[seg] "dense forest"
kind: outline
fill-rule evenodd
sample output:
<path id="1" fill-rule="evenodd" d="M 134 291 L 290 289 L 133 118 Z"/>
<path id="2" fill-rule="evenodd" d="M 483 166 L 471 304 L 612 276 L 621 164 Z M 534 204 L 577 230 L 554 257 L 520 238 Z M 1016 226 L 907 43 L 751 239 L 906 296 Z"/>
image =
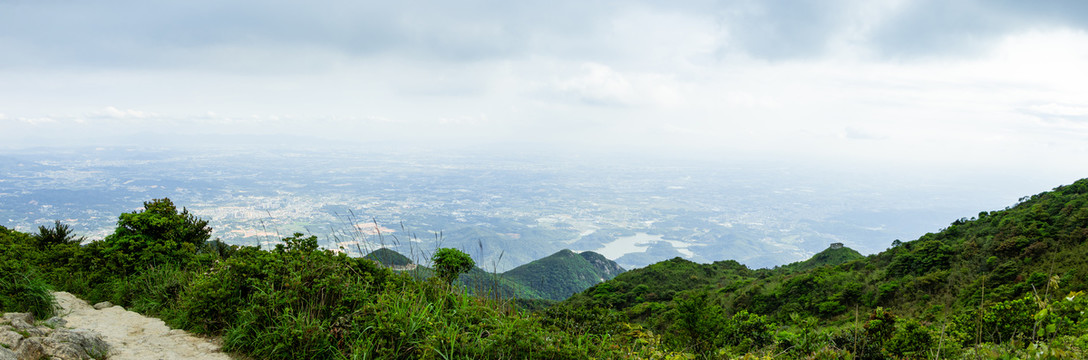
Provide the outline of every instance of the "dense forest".
<path id="1" fill-rule="evenodd" d="M 1081 313 L 1086 302 L 1082 294 L 1088 284 L 1088 179 L 1079 182 L 1020 200 L 1019 204 L 1001 211 L 981 212 L 974 218 L 956 220 L 943 230 L 906 242 L 895 240 L 886 251 L 863 258 L 848 248 L 828 249 L 809 260 L 772 269 L 753 270 L 731 260 L 700 265 L 678 258 L 630 271 L 575 296 L 549 311 L 578 313 L 591 309 L 607 309 L 617 317 L 662 333 L 669 347 L 700 353 L 722 349 L 734 354 L 772 347 L 800 356 L 834 348 L 861 358 L 931 358 L 937 355 L 951 357 L 1020 352 L 1082 359 L 1082 349 L 1088 342 Z"/>
<path id="2" fill-rule="evenodd" d="M 120 215 L 115 232 L 101 241 L 83 242 L 59 222 L 30 235 L 0 227 L 0 303 L 5 311 L 30 311 L 46 319 L 52 310 L 50 290 L 66 290 L 93 302 L 106 300 L 165 320 L 170 326 L 221 337 L 226 350 L 258 358 L 792 358 L 804 359 L 991 358 L 1024 359 L 1085 358 L 1088 339 L 1084 291 L 1088 285 L 1088 179 L 1027 198 L 1008 208 L 954 221 L 946 228 L 911 241 L 894 241 L 881 253 L 864 257 L 848 248 L 830 248 L 809 260 L 770 269 L 751 269 L 732 260 L 702 265 L 678 258 L 622 273 L 543 310 L 528 311 L 503 292 L 476 291 L 453 279 L 463 272 L 473 273 L 467 262 L 438 268 L 439 276 L 415 276 L 410 272 L 396 272 L 374 261 L 318 248 L 316 238 L 295 234 L 271 249 L 228 245 L 211 239 L 207 222 L 177 209 L 169 199 L 151 200 L 142 210 Z M 558 258 L 591 260 L 561 251 Z M 385 253 L 390 265 L 405 261 Z"/>

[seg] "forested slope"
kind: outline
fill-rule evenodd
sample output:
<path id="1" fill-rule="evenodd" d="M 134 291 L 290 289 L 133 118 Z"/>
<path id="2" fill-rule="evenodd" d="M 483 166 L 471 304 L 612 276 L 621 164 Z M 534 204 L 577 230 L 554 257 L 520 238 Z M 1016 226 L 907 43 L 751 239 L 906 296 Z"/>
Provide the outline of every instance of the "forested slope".
<path id="1" fill-rule="evenodd" d="M 772 269 L 752 270 L 730 261 L 696 265 L 679 258 L 630 271 L 575 296 L 553 309 L 553 313 L 590 312 L 602 309 L 615 312 L 624 320 L 643 324 L 671 336 L 665 336 L 674 345 L 701 349 L 742 344 L 734 339 L 698 335 L 709 332 L 725 331 L 734 316 L 757 317 L 763 324 L 820 327 L 829 332 L 862 321 L 890 316 L 902 318 L 918 338 L 947 340 L 956 345 L 1016 343 L 1053 339 L 1063 334 L 1083 334 L 1078 308 L 1082 306 L 1080 294 L 1088 285 L 1088 179 L 1023 199 L 1012 207 L 954 221 L 949 227 L 912 241 L 891 243 L 889 250 L 860 259 L 821 253 L 846 262 L 836 265 L 813 266 L 816 259 Z M 898 355 L 937 348 L 929 341 L 912 344 L 910 351 L 899 349 Z M 886 338 L 877 342 L 883 347 L 859 351 L 871 355 L 880 352 L 898 328 L 892 327 Z"/>

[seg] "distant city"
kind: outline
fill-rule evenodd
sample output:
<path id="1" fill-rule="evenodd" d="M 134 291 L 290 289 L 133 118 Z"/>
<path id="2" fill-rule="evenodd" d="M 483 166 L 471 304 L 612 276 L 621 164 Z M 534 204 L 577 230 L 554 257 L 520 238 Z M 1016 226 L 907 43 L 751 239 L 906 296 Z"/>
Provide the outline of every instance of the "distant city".
<path id="1" fill-rule="evenodd" d="M 957 218 L 1013 204 L 1007 199 L 1030 194 L 992 194 L 964 184 L 928 183 L 846 173 L 816 173 L 767 164 L 742 164 L 503 156 L 308 152 L 304 151 L 184 151 L 138 148 L 90 148 L 66 150 L 25 150 L 0 153 L 0 225 L 28 231 L 60 219 L 93 241 L 109 235 L 120 213 L 138 210 L 146 200 L 166 197 L 212 224 L 213 236 L 233 244 L 271 246 L 295 232 L 318 236 L 323 247 L 356 255 L 381 247 L 390 247 L 422 262 L 438 246 L 466 249 L 485 269 L 503 271 L 563 249 L 596 251 L 630 269 L 678 256 L 701 262 L 735 259 L 752 267 L 771 267 L 802 260 L 836 242 L 868 254 L 885 249 L 895 239 L 909 240 L 944 227 Z"/>

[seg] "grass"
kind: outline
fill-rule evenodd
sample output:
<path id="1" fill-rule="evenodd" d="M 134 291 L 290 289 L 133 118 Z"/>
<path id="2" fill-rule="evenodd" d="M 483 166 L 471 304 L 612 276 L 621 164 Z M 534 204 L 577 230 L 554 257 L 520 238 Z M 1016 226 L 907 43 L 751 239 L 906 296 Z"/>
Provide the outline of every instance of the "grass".
<path id="1" fill-rule="evenodd" d="M 31 312 L 35 317 L 44 319 L 54 316 L 56 303 L 51 293 L 52 288 L 32 271 L 13 271 L 0 274 L 0 308 L 7 312 Z"/>

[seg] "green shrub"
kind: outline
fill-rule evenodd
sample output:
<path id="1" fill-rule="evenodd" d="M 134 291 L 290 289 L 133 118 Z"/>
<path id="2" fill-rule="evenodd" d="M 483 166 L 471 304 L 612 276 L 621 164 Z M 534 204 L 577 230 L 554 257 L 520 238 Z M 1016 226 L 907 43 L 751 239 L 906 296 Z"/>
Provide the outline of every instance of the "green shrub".
<path id="1" fill-rule="evenodd" d="M 55 314 L 55 300 L 48 285 L 33 271 L 9 261 L 0 263 L 0 308 L 1 312 L 29 312 L 34 314 L 36 318 L 45 319 L 51 317 Z"/>
<path id="2" fill-rule="evenodd" d="M 924 359 L 928 357 L 927 351 L 934 347 L 936 344 L 930 331 L 913 319 L 900 321 L 895 333 L 886 345 L 886 352 L 894 358 L 917 359 Z"/>
<path id="3" fill-rule="evenodd" d="M 448 248 L 441 248 L 436 251 L 432 257 L 432 261 L 436 272 L 436 276 L 448 284 L 451 284 L 460 274 L 468 272 L 475 267 L 475 263 L 468 254 L 456 249 Z"/>
<path id="4" fill-rule="evenodd" d="M 184 209 L 179 213 L 168 197 L 145 202 L 143 210 L 120 215 L 115 232 L 104 239 L 105 248 L 102 254 L 110 271 L 126 275 L 151 265 L 182 263 L 186 263 L 210 237 L 211 229 L 206 221 L 197 218 Z"/>
<path id="5" fill-rule="evenodd" d="M 39 226 L 39 233 L 32 235 L 38 248 L 44 250 L 56 245 L 71 244 L 78 244 L 86 239 L 83 237 L 75 237 L 69 225 L 63 224 L 57 219 L 51 229 L 45 226 Z"/>

